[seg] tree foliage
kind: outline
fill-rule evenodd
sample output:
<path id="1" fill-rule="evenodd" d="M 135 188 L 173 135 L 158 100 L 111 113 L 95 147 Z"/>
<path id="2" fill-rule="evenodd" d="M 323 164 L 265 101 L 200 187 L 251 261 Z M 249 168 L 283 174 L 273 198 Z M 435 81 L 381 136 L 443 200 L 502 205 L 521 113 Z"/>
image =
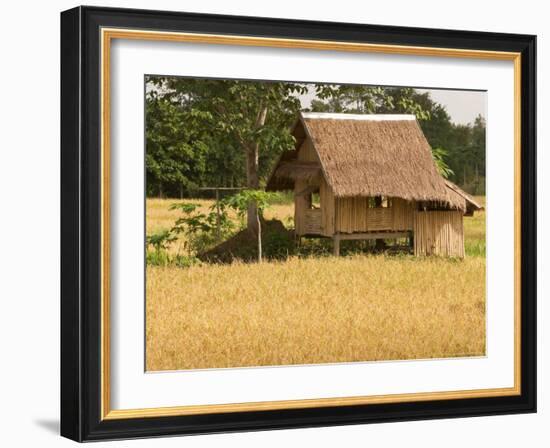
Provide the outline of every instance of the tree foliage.
<path id="1" fill-rule="evenodd" d="M 432 148 L 432 156 L 436 166 L 441 176 L 448 179 L 452 175 L 454 175 L 454 172 L 449 166 L 446 162 L 446 158 L 448 154 L 447 151 L 442 148 Z"/>
<path id="2" fill-rule="evenodd" d="M 244 216 L 246 214 L 248 207 L 251 203 L 255 203 L 258 209 L 261 213 L 271 205 L 276 195 L 272 193 L 260 190 L 245 189 L 234 195 L 228 197 L 221 201 L 220 203 L 235 210 L 240 217 Z"/>
<path id="3" fill-rule="evenodd" d="M 390 88 L 353 85 L 326 85 L 320 84 L 315 87 L 318 99 L 312 101 L 311 110 L 315 112 L 325 112 L 371 114 L 377 113 L 382 114 L 394 113 L 399 114 L 414 114 L 420 120 L 430 119 L 430 110 L 416 100 L 414 88 Z"/>
<path id="4" fill-rule="evenodd" d="M 480 115 L 472 125 L 455 125 L 444 107 L 433 100 L 428 93 L 421 93 L 411 88 L 277 82 L 201 79 L 149 76 L 147 80 L 146 109 L 146 158 L 147 194 L 171 197 L 189 197 L 195 195 L 197 187 L 245 187 L 257 191 L 264 183 L 279 155 L 285 150 L 293 147 L 294 143 L 290 128 L 300 110 L 353 113 L 404 113 L 415 114 L 433 150 L 435 161 L 443 174 L 472 193 L 483 194 L 485 182 L 485 121 Z M 253 206 L 247 211 L 249 220 L 257 221 Z"/>

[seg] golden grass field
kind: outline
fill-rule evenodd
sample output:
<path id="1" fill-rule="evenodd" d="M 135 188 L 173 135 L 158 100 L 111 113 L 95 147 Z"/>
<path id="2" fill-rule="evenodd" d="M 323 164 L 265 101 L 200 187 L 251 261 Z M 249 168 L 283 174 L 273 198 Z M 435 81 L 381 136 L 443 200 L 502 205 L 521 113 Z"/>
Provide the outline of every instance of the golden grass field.
<path id="1" fill-rule="evenodd" d="M 472 356 L 485 355 L 485 256 L 469 256 L 463 261 L 435 258 L 420 259 L 408 256 L 369 255 L 348 257 L 294 258 L 284 262 L 266 262 L 259 264 L 201 265 L 188 268 L 147 266 L 146 333 L 146 370 L 168 370 L 385 360 Z M 147 200 L 147 232 L 170 227 L 179 213 L 166 210 L 174 200 Z M 485 244 L 485 211 L 465 219 L 466 246 Z M 276 205 L 265 214 L 267 218 L 275 217 L 283 221 L 293 210 L 292 205 Z"/>

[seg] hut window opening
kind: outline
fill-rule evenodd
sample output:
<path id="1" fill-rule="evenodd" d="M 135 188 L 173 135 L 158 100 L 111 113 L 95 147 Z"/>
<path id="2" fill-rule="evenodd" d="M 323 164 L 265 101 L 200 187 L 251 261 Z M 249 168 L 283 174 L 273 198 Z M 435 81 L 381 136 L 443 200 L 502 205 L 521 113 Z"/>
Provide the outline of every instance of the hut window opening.
<path id="1" fill-rule="evenodd" d="M 318 191 L 311 193 L 310 197 L 309 202 L 310 200 L 310 208 L 313 209 L 320 209 L 321 206 L 320 201 L 320 195 L 319 191 Z"/>
<path id="2" fill-rule="evenodd" d="M 318 186 L 309 186 L 304 189 L 296 194 L 297 197 L 302 197 L 304 202 L 305 208 L 310 210 L 315 209 L 320 209 L 320 190 Z"/>
<path id="3" fill-rule="evenodd" d="M 418 202 L 418 210 L 421 211 L 434 211 L 449 210 L 448 206 L 446 205 L 447 204 L 430 201 L 422 201 Z"/>
<path id="4" fill-rule="evenodd" d="M 373 197 L 369 197 L 368 200 L 368 207 L 371 208 L 391 208 L 391 199 L 384 196 L 377 196 Z"/>
<path id="5" fill-rule="evenodd" d="M 320 209 L 320 197 L 318 192 L 315 192 L 311 193 L 307 193 L 305 196 L 306 205 L 306 209 L 312 210 L 316 210 Z"/>

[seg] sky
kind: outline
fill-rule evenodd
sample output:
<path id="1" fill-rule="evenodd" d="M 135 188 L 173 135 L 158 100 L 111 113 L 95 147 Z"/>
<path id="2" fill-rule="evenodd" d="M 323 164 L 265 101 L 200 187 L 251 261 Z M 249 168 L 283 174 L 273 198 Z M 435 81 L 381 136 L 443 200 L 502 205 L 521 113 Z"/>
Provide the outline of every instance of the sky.
<path id="1" fill-rule="evenodd" d="M 416 89 L 420 93 L 429 92 L 432 99 L 445 107 L 451 118 L 451 121 L 457 124 L 464 124 L 473 123 L 476 117 L 480 114 L 486 119 L 486 101 L 487 93 L 478 91 L 449 90 L 433 89 Z"/>

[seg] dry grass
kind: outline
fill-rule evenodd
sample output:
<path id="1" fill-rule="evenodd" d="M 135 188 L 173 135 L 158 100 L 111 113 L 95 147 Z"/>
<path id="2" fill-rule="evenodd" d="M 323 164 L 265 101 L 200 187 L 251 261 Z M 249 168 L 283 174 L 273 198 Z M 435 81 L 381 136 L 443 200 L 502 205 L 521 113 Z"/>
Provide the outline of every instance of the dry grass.
<path id="1" fill-rule="evenodd" d="M 182 214 L 177 210 L 168 210 L 172 204 L 184 202 L 189 203 L 200 204 L 198 210 L 204 213 L 208 213 L 210 208 L 214 204 L 214 200 L 206 199 L 185 199 L 181 200 L 171 199 L 147 199 L 146 212 L 147 215 L 146 224 L 147 233 L 169 228 L 173 225 L 175 220 Z M 267 209 L 265 213 L 266 220 L 276 218 L 286 223 L 286 219 L 293 217 L 294 213 L 294 207 L 292 203 L 286 204 L 276 204 Z M 237 221 L 236 213 L 230 211 L 230 216 Z"/>
<path id="2" fill-rule="evenodd" d="M 294 259 L 283 263 L 241 264 L 194 267 L 189 269 L 147 267 L 147 370 L 160 370 L 298 364 L 484 355 L 485 346 L 485 263 L 483 258 L 471 258 L 458 262 L 435 258 L 421 260 L 373 256 L 348 258 Z"/>
<path id="3" fill-rule="evenodd" d="M 346 258 L 290 259 L 289 261 L 257 264 L 205 265 L 186 268 L 147 266 L 146 342 L 147 370 L 168 370 L 386 360 L 470 356 L 485 354 L 485 260 L 484 256 L 468 257 L 462 261 L 435 258 L 389 257 L 379 255 Z M 147 232 L 170 227 L 178 213 L 166 210 L 174 200 L 147 200 Z M 485 243 L 485 212 L 479 212 L 472 218 L 465 218 L 466 244 Z M 276 205 L 267 211 L 267 217 L 285 221 L 293 212 L 292 205 Z"/>
<path id="4" fill-rule="evenodd" d="M 468 240 L 473 241 L 485 241 L 486 227 L 486 210 L 480 210 L 482 211 L 475 212 L 473 216 L 464 218 L 465 232 L 465 236 Z M 486 205 L 485 196 L 476 196 L 475 198 L 477 202 L 481 204 L 485 209 Z"/>
<path id="5" fill-rule="evenodd" d="M 474 213 L 474 216 L 464 218 L 465 245 L 466 253 L 471 256 L 476 255 L 485 257 L 486 239 L 486 210 L 482 210 Z M 476 196 L 475 199 L 479 203 L 485 208 L 486 206 L 485 196 Z"/>
<path id="6" fill-rule="evenodd" d="M 181 216 L 181 212 L 177 210 L 168 210 L 172 204 L 182 202 L 199 204 L 201 206 L 196 210 L 206 214 L 210 212 L 210 207 L 214 204 L 215 200 L 205 199 L 186 199 L 182 200 L 170 199 L 147 199 L 146 204 L 146 233 L 149 234 L 171 228 L 174 224 L 177 218 Z M 289 218 L 293 221 L 294 211 L 294 207 L 292 203 L 286 204 L 276 204 L 267 209 L 264 215 L 266 219 L 278 219 L 288 226 L 290 225 Z M 184 243 L 186 237 L 181 233 L 177 241 L 169 247 L 169 252 L 173 255 L 178 253 L 182 254 L 185 253 Z M 240 225 L 239 219 L 234 211 L 229 211 L 229 214 L 237 227 Z"/>

